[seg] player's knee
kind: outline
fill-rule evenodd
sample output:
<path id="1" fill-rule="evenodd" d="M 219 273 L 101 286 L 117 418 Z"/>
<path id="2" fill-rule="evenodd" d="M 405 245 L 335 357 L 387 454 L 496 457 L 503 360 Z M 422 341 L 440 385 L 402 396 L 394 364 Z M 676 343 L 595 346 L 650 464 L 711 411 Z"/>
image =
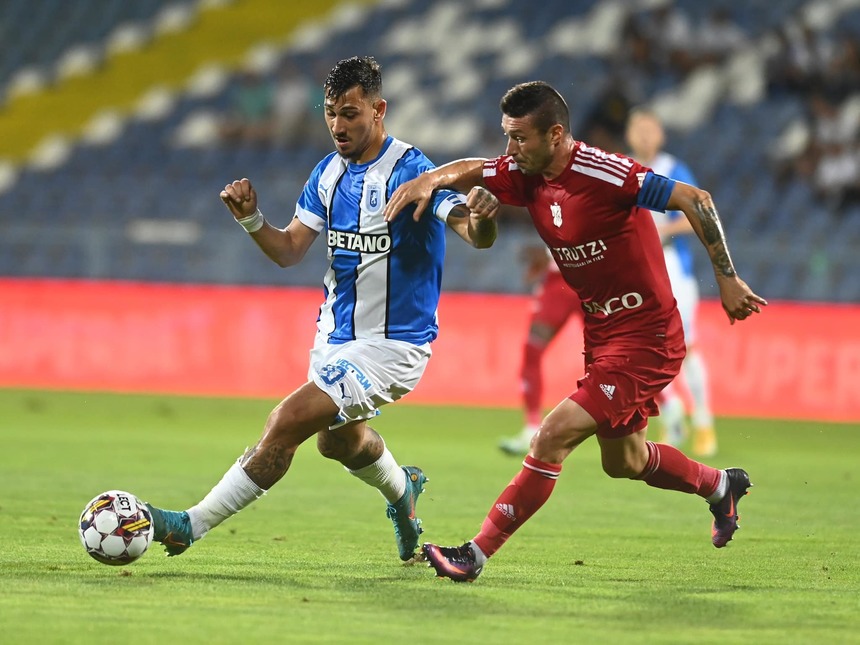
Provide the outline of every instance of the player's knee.
<path id="1" fill-rule="evenodd" d="M 532 440 L 531 453 L 536 459 L 550 463 L 560 463 L 583 441 L 589 436 L 590 432 L 580 431 L 572 428 L 555 425 L 550 421 L 545 419 L 536 435 Z"/>
<path id="2" fill-rule="evenodd" d="M 344 457 L 343 452 L 336 447 L 325 441 L 318 438 L 317 443 L 317 449 L 322 456 L 330 460 L 339 461 Z"/>
<path id="3" fill-rule="evenodd" d="M 266 422 L 263 438 L 264 441 L 274 441 L 288 449 L 294 450 L 308 437 L 300 431 L 301 425 L 300 420 L 290 408 L 281 404 L 274 409 L 269 415 Z"/>
<path id="4" fill-rule="evenodd" d="M 321 455 L 329 459 L 339 462 L 348 468 L 354 470 L 367 465 L 375 461 L 385 448 L 384 441 L 362 422 L 342 427 L 338 430 L 325 430 L 317 433 L 317 448 Z"/>
<path id="5" fill-rule="evenodd" d="M 352 456 L 353 452 L 346 443 L 338 438 L 332 432 L 324 431 L 317 434 L 317 448 L 320 454 L 325 458 L 337 461 L 342 461 L 348 459 Z"/>

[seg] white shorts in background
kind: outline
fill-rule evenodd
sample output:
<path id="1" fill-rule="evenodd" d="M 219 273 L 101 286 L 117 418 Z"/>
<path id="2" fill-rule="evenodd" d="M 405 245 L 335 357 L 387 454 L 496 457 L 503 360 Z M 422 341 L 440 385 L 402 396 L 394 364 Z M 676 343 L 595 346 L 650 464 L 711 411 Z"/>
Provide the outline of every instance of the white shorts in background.
<path id="1" fill-rule="evenodd" d="M 325 335 L 317 335 L 314 346 L 311 351 L 308 378 L 331 397 L 339 409 L 339 413 L 331 428 L 335 428 L 356 420 L 370 419 L 377 415 L 381 406 L 396 401 L 414 389 L 427 366 L 431 354 L 430 343 L 418 346 L 402 341 L 383 339 L 360 339 L 341 344 L 327 344 Z"/>
<path id="2" fill-rule="evenodd" d="M 681 317 L 687 346 L 693 345 L 696 339 L 696 312 L 699 301 L 699 290 L 695 276 L 688 274 L 684 271 L 680 258 L 675 248 L 670 245 L 664 247 L 664 255 L 672 289 Z"/>

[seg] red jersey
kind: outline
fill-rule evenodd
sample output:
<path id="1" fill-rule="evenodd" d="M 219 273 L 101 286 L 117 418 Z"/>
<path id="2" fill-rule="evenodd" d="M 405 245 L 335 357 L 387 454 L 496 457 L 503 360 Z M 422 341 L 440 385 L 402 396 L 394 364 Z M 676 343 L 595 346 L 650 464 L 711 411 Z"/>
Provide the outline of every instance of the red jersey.
<path id="1" fill-rule="evenodd" d="M 680 319 L 667 273 L 662 246 L 651 212 L 636 205 L 642 180 L 650 169 L 623 155 L 612 154 L 577 141 L 567 167 L 559 176 L 550 181 L 539 175 L 523 175 L 510 155 L 485 161 L 483 172 L 484 184 L 503 203 L 527 207 L 539 234 L 546 244 L 566 281 L 580 296 L 585 313 L 584 324 L 586 349 L 598 354 L 608 343 L 616 347 L 651 345 L 665 342 L 682 333 Z"/>

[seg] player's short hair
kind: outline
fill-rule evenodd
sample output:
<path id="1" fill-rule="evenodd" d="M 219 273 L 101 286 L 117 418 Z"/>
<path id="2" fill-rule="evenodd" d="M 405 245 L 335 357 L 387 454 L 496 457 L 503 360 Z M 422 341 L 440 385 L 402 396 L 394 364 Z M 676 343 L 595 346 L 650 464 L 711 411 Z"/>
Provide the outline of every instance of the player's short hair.
<path id="1" fill-rule="evenodd" d="M 324 83 L 325 95 L 327 99 L 337 99 L 355 86 L 360 86 L 367 97 L 375 99 L 381 97 L 382 85 L 381 67 L 378 62 L 371 56 L 353 57 L 339 61 L 331 70 Z"/>
<path id="2" fill-rule="evenodd" d="M 515 118 L 521 118 L 527 116 L 533 116 L 534 124 L 539 131 L 546 132 L 555 124 L 561 124 L 567 133 L 570 129 L 570 119 L 568 106 L 560 93 L 547 83 L 542 81 L 532 81 L 515 85 L 505 93 L 500 102 L 500 108 L 504 115 Z"/>
<path id="3" fill-rule="evenodd" d="M 628 123 L 636 117 L 646 117 L 652 119 L 662 125 L 662 120 L 653 108 L 643 105 L 635 106 L 630 109 L 628 113 L 627 120 Z"/>

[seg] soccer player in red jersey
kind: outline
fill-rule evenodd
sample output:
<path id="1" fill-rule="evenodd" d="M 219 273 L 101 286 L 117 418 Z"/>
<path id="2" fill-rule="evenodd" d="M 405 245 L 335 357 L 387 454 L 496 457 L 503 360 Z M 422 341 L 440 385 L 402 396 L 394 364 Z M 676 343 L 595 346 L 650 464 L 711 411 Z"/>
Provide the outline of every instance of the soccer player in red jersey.
<path id="1" fill-rule="evenodd" d="M 538 431 L 542 417 L 543 385 L 542 365 L 544 356 L 549 346 L 571 318 L 581 319 L 583 315 L 580 299 L 567 283 L 546 248 L 531 248 L 527 258 L 526 283 L 537 283 L 531 303 L 531 312 L 528 332 L 524 343 L 520 375 L 525 421 L 525 425 L 519 434 L 503 439 L 498 446 L 507 454 L 521 457 L 527 454 L 532 440 Z"/>
<path id="2" fill-rule="evenodd" d="M 508 140 L 505 154 L 494 159 L 460 159 L 423 174 L 398 188 L 386 208 L 386 219 L 392 220 L 404 206 L 417 201 L 416 213 L 422 212 L 434 190 L 444 186 L 462 190 L 483 184 L 504 203 L 526 207 L 565 279 L 582 300 L 584 313 L 585 373 L 574 392 L 544 418 L 522 467 L 491 508 L 476 537 L 459 547 L 424 544 L 423 551 L 437 575 L 459 581 L 474 581 L 490 557 L 548 500 L 566 457 L 581 443 L 596 433 L 604 471 L 611 477 L 637 479 L 655 487 L 698 495 L 708 501 L 713 515 L 712 544 L 724 548 L 737 529 L 737 503 L 751 485 L 747 472 L 739 468 L 719 470 L 690 459 L 674 446 L 646 441 L 647 419 L 658 412 L 655 396 L 678 375 L 686 348 L 680 317 L 671 289 L 659 236 L 650 211 L 679 210 L 686 215 L 710 257 L 724 310 L 732 324 L 759 312 L 766 301 L 751 291 L 734 269 L 718 213 L 708 191 L 661 176 L 625 155 L 611 154 L 574 139 L 569 130 L 569 109 L 558 91 L 539 80 L 514 86 L 501 98 L 502 128 Z"/>

